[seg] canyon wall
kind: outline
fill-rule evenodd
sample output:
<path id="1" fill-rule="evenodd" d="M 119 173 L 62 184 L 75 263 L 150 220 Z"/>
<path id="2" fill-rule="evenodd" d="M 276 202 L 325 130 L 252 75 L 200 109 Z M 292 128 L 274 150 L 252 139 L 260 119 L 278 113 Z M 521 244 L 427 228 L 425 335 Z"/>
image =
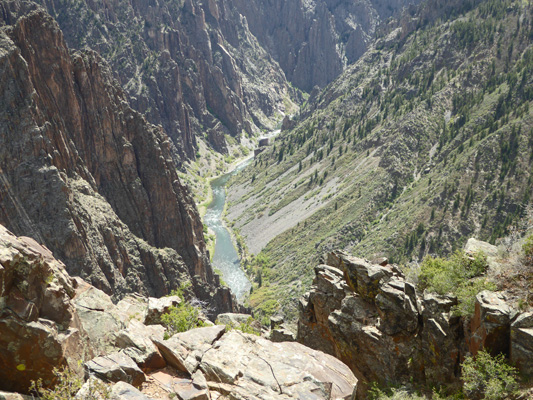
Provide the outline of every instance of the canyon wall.
<path id="1" fill-rule="evenodd" d="M 176 170 L 178 162 L 174 145 L 161 128 L 149 124 L 143 116 L 130 108 L 125 94 L 113 78 L 110 69 L 95 51 L 70 52 L 58 26 L 52 18 L 32 3 L 18 2 L 3 2 L 1 16 L 6 26 L 1 29 L 0 172 L 0 222 L 17 235 L 27 235 L 44 244 L 67 265 L 69 273 L 83 277 L 107 293 L 119 298 L 130 291 L 162 297 L 185 281 L 193 281 L 195 293 L 212 304 L 214 311 L 231 310 L 236 307 L 228 288 L 221 288 L 210 266 L 203 237 L 202 224 L 189 191 L 179 180 Z"/>

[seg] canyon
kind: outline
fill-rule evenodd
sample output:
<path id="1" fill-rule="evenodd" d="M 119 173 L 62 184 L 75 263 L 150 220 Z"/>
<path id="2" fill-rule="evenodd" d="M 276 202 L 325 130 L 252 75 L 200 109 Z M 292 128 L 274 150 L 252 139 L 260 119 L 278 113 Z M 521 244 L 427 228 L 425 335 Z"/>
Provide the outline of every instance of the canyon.
<path id="1" fill-rule="evenodd" d="M 526 380 L 500 389 L 531 396 L 533 300 L 529 294 L 533 248 L 533 192 L 532 5 L 516 0 L 359 0 L 267 1 L 247 0 L 0 0 L 0 398 L 21 400 L 72 384 L 67 397 L 129 399 L 390 399 L 399 387 L 411 398 L 430 398 L 445 393 L 483 399 L 482 389 L 469 390 L 465 371 L 470 360 L 488 356 L 514 366 Z M 454 287 L 447 284 L 462 267 L 464 271 Z M 249 160 L 233 173 L 223 174 L 244 159 Z M 225 236 L 213 245 L 213 229 Z M 216 270 L 222 259 L 229 270 Z"/>

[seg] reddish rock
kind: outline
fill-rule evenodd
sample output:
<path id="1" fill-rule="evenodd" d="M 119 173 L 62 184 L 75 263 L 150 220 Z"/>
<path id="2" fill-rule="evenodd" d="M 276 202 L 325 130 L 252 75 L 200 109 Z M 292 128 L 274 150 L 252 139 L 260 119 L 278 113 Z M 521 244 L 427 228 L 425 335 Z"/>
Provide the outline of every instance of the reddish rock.
<path id="1" fill-rule="evenodd" d="M 78 361 L 91 354 L 86 336 L 72 301 L 75 283 L 66 273 L 63 264 L 54 259 L 50 251 L 33 240 L 25 237 L 18 238 L 0 225 L 0 304 L 0 390 L 27 392 L 32 380 L 42 379 L 44 386 L 49 387 L 56 380 L 52 368 L 71 367 L 75 373 L 82 374 Z"/>

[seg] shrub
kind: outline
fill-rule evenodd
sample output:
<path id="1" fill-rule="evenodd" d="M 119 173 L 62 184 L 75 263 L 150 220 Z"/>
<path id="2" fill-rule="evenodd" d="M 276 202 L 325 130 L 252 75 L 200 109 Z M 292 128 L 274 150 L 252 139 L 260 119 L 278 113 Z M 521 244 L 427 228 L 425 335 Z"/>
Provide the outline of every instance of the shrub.
<path id="1" fill-rule="evenodd" d="M 525 263 L 528 265 L 533 265 L 533 235 L 530 235 L 526 240 L 522 247 L 524 254 L 525 259 Z"/>
<path id="2" fill-rule="evenodd" d="M 68 400 L 72 399 L 84 384 L 83 380 L 75 375 L 76 374 L 68 367 L 61 370 L 54 368 L 53 372 L 57 379 L 55 386 L 51 389 L 43 388 L 42 379 L 36 381 L 32 381 L 30 388 L 30 392 L 35 392 L 41 400 Z M 110 399 L 110 391 L 108 386 L 102 382 L 97 380 L 89 380 L 90 384 L 87 393 L 87 398 L 94 399 Z"/>
<path id="3" fill-rule="evenodd" d="M 475 358 L 468 356 L 462 364 L 463 391 L 467 398 L 492 400 L 509 399 L 513 398 L 513 393 L 518 387 L 516 379 L 517 375 L 516 369 L 506 364 L 504 358 L 501 354 L 493 358 L 487 351 L 480 351 Z"/>
<path id="4" fill-rule="evenodd" d="M 170 307 L 168 312 L 161 316 L 161 321 L 168 331 L 165 334 L 165 338 L 170 337 L 177 333 L 186 331 L 197 327 L 201 327 L 205 326 L 204 322 L 200 319 L 201 304 L 194 305 L 186 301 L 185 300 L 184 291 L 191 286 L 191 282 L 187 282 L 181 285 L 178 289 L 172 291 L 171 295 L 177 296 L 181 299 L 181 303 L 179 305 Z"/>
<path id="5" fill-rule="evenodd" d="M 161 318 L 162 323 L 166 328 L 168 337 L 170 337 L 177 333 L 186 331 L 195 328 L 205 326 L 204 322 L 199 319 L 200 313 L 199 308 L 194 306 L 187 302 L 183 302 L 176 306 L 170 307 L 168 312 L 162 315 Z"/>
<path id="6" fill-rule="evenodd" d="M 249 317 L 245 323 L 241 323 L 238 325 L 236 325 L 232 323 L 226 324 L 226 329 L 227 331 L 236 330 L 243 331 L 241 332 L 251 334 L 255 335 L 260 336 L 261 332 L 255 329 L 252 325 L 254 321 L 253 317 Z"/>
<path id="7" fill-rule="evenodd" d="M 476 253 L 473 257 L 469 257 L 459 251 L 447 259 L 441 258 L 426 257 L 423 262 L 420 268 L 420 274 L 418 278 L 418 288 L 421 290 L 426 290 L 442 295 L 450 293 L 457 296 L 459 304 L 455 309 L 455 313 L 459 315 L 472 315 L 474 311 L 475 297 L 481 290 L 496 290 L 496 285 L 479 276 L 485 272 L 487 264 L 486 257 L 482 252 Z"/>

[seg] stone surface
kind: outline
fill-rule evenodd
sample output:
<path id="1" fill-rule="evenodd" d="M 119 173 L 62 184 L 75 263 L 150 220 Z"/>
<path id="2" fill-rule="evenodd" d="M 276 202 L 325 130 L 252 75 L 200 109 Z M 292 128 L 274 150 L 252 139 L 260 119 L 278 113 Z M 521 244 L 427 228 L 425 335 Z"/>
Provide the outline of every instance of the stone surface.
<path id="1" fill-rule="evenodd" d="M 79 278 L 75 278 L 78 284 L 76 291 L 76 295 L 73 300 L 79 315 L 81 323 L 90 338 L 93 351 L 96 355 L 101 355 L 105 354 L 113 349 L 115 340 L 115 334 L 126 327 L 126 323 L 121 321 L 112 311 L 116 308 L 110 297 L 102 291 L 90 285 Z"/>
<path id="2" fill-rule="evenodd" d="M 211 390 L 219 384 L 223 394 L 233 398 L 241 396 L 251 399 L 276 399 L 309 398 L 324 399 L 335 398 L 350 399 L 357 381 L 347 366 L 333 357 L 306 347 L 298 343 L 273 343 L 265 339 L 237 331 L 230 331 L 215 343 L 214 351 L 205 352 L 199 367 L 204 373 Z"/>
<path id="3" fill-rule="evenodd" d="M 44 387 L 49 387 L 54 381 L 53 367 L 71 367 L 75 374 L 83 374 L 77 363 L 92 354 L 88 347 L 87 337 L 72 301 L 76 283 L 68 275 L 63 264 L 55 259 L 50 251 L 32 239 L 25 237 L 16 237 L 0 224 L 0 390 L 13 391 L 27 393 L 32 380 L 42 379 Z"/>
<path id="4" fill-rule="evenodd" d="M 520 314 L 511 325 L 510 336 L 510 358 L 511 362 L 518 367 L 522 374 L 528 377 L 533 376 L 533 313 L 531 312 Z"/>
<path id="5" fill-rule="evenodd" d="M 510 333 L 510 328 L 511 320 L 516 316 L 516 312 L 507 304 L 502 294 L 484 290 L 476 296 L 475 314 L 471 322 L 470 352 L 475 355 L 480 350 L 486 348 L 491 354 L 496 355 L 500 353 L 509 355 Z"/>
<path id="6" fill-rule="evenodd" d="M 161 318 L 162 314 L 167 313 L 171 307 L 176 306 L 180 304 L 182 300 L 177 296 L 168 296 L 160 298 L 154 298 L 150 297 L 148 300 L 148 305 L 144 322 L 146 325 L 161 324 Z"/>
<path id="7" fill-rule="evenodd" d="M 111 390 L 111 400 L 152 400 L 151 398 L 145 395 L 133 386 L 125 382 L 117 382 Z"/>
<path id="8" fill-rule="evenodd" d="M 96 375 L 99 378 L 109 382 L 118 382 L 120 381 L 128 383 L 134 386 L 140 386 L 146 379 L 144 374 L 130 357 L 121 352 L 115 352 L 104 356 L 95 358 L 85 363 L 86 376 Z"/>
<path id="9" fill-rule="evenodd" d="M 131 323 L 127 329 L 119 332 L 115 335 L 115 346 L 123 349 L 123 353 L 132 358 L 143 371 L 149 371 L 163 368 L 166 366 L 166 362 L 150 338 L 155 332 L 146 329 L 148 328 L 140 323 Z M 157 335 L 162 339 L 163 334 Z"/>

